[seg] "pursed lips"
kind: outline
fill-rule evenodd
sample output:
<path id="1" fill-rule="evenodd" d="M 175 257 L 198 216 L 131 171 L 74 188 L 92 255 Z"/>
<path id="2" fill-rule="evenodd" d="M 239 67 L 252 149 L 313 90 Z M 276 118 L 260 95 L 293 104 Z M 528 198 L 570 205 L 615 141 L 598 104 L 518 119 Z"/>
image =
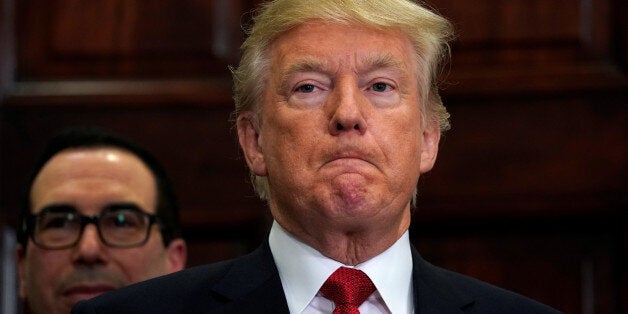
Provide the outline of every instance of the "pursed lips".
<path id="1" fill-rule="evenodd" d="M 371 161 L 367 154 L 362 153 L 354 151 L 341 151 L 331 155 L 323 165 L 331 166 L 329 165 L 344 167 L 351 172 L 350 170 L 356 167 L 363 167 L 365 163 L 371 166 L 376 167 L 375 163 Z M 353 170 L 358 170 L 357 168 Z"/>

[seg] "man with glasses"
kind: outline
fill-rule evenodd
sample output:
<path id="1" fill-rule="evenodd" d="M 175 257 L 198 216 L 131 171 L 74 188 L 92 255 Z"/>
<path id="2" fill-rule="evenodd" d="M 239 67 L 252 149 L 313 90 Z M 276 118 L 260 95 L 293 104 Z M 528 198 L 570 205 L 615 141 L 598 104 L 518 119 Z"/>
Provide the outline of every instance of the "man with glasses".
<path id="1" fill-rule="evenodd" d="M 28 195 L 21 213 L 17 255 L 19 272 L 20 296 L 24 298 L 27 311 L 37 314 L 50 313 L 69 313 L 72 306 L 77 302 L 132 283 L 181 270 L 185 265 L 187 251 L 186 244 L 180 236 L 176 199 L 164 170 L 157 160 L 144 149 L 117 135 L 105 130 L 92 128 L 71 128 L 52 138 L 43 151 L 30 178 Z"/>

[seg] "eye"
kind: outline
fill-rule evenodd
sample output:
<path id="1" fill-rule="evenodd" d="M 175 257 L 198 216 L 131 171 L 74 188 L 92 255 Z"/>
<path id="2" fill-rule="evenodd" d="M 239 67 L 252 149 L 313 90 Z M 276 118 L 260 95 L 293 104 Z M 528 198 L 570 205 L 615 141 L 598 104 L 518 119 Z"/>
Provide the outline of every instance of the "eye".
<path id="1" fill-rule="evenodd" d="M 122 228 L 131 228 L 143 225 L 144 223 L 142 215 L 131 211 L 115 211 L 117 212 L 112 212 L 105 215 L 101 218 L 101 223 L 109 227 Z"/>
<path id="2" fill-rule="evenodd" d="M 371 91 L 372 90 L 376 92 L 384 92 L 390 89 L 392 87 L 386 83 L 382 82 L 376 82 L 378 83 L 374 83 L 371 87 Z"/>
<path id="3" fill-rule="evenodd" d="M 73 222 L 75 218 L 74 214 L 70 213 L 57 213 L 53 214 L 46 215 L 40 219 L 39 224 L 41 229 L 59 229 L 66 228 L 69 224 Z"/>
<path id="4" fill-rule="evenodd" d="M 315 87 L 314 85 L 310 84 L 303 84 L 305 85 L 301 85 L 296 88 L 296 91 L 303 93 L 310 93 L 314 91 Z"/>

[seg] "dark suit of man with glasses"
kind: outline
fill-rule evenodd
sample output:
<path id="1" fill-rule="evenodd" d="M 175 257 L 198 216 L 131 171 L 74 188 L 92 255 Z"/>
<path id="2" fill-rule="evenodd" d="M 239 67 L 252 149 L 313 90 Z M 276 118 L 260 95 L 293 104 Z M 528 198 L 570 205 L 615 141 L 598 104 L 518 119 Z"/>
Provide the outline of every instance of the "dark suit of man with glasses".
<path id="1" fill-rule="evenodd" d="M 20 296 L 24 298 L 27 311 L 36 314 L 67 314 L 75 303 L 129 284 L 184 269 L 186 259 L 186 245 L 180 235 L 176 200 L 164 170 L 154 157 L 141 147 L 109 131 L 92 128 L 73 128 L 61 132 L 50 140 L 39 159 L 30 180 L 28 194 L 21 214 L 17 253 L 19 270 Z"/>

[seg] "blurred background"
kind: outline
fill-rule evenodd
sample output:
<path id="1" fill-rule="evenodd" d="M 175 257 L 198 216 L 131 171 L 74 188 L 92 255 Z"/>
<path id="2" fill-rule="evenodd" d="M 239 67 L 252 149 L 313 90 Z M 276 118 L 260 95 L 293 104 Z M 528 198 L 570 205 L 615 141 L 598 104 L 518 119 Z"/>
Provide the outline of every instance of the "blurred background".
<path id="1" fill-rule="evenodd" d="M 436 167 L 419 181 L 419 199 L 411 230 L 413 241 L 427 261 L 532 297 L 568 313 L 626 313 L 628 304 L 628 1 L 618 0 L 428 0 L 429 4 L 454 22 L 458 35 L 452 47 L 453 60 L 442 76 L 444 100 L 452 115 L 452 128 L 443 139 Z M 95 125 L 108 127 L 144 145 L 162 161 L 173 179 L 180 201 L 184 235 L 189 243 L 189 267 L 251 252 L 264 238 L 270 221 L 265 205 L 255 197 L 229 119 L 233 106 L 228 65 L 237 65 L 243 34 L 241 24 L 250 20 L 250 11 L 262 0 L 0 0 L 0 227 L 14 230 L 27 176 L 46 137 L 69 125 Z M 10 264 L 11 250 L 3 246 L 3 265 Z"/>

